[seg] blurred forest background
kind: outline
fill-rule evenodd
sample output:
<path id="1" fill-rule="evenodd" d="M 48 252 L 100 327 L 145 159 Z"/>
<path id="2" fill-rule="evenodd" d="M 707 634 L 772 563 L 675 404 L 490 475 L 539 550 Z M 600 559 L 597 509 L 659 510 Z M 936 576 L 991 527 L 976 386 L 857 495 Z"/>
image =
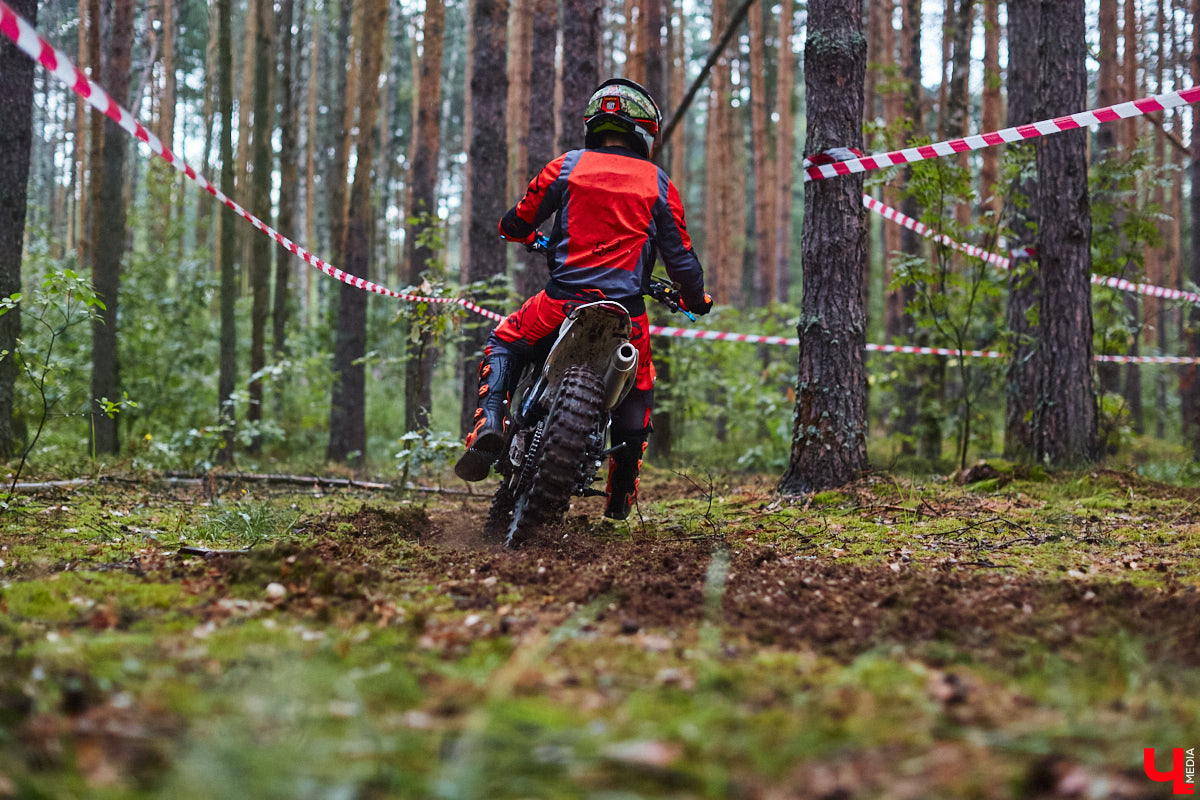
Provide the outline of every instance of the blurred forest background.
<path id="1" fill-rule="evenodd" d="M 53 0 L 36 4 L 36 26 L 199 172 L 285 235 L 354 275 L 429 297 L 461 297 L 502 313 L 543 285 L 545 264 L 496 238 L 496 223 L 541 164 L 582 143 L 582 106 L 601 78 L 621 74 L 649 86 L 673 131 L 658 159 L 680 188 L 717 310 L 703 328 L 794 336 L 799 312 L 803 177 L 805 4 L 716 0 L 492 0 L 401 2 L 378 0 Z M 275 244 L 147 152 L 40 68 L 32 72 L 33 116 L 23 257 L 0 264 L 6 315 L 12 414 L 0 413 L 2 453 L 46 470 L 85 472 L 116 457 L 139 467 L 190 470 L 219 464 L 313 470 L 333 462 L 389 476 L 439 470 L 457 451 L 479 347 L 492 323 L 457 306 L 401 303 L 334 282 Z M 1024 20 L 999 0 L 887 0 L 863 4 L 868 58 L 864 122 L 868 152 L 1024 124 L 1038 118 L 1012 93 L 1009 63 Z M 650 462 L 780 472 L 788 462 L 797 377 L 794 347 L 658 339 L 653 343 L 660 376 Z M 1190 107 L 1098 127 L 1090 133 L 1094 273 L 1197 291 Z M 1019 358 L 1020 324 L 1006 317 L 1011 275 L 868 213 L 871 238 L 863 274 L 868 342 L 1000 350 Z M 871 354 L 868 358 L 872 462 L 885 468 L 939 472 L 1005 453 L 1005 361 Z M 1033 157 L 1029 145 L 1011 145 L 867 175 L 867 193 L 959 241 L 1007 255 Z M 1099 0 L 1088 3 L 1088 98 L 1092 108 L 1181 88 L 1196 82 L 1196 0 Z M 1101 439 L 1106 456 L 1172 481 L 1200 477 L 1196 366 L 1098 365 Z M 1095 286 L 1092 299 L 1097 355 L 1199 355 L 1198 307 Z M 0 78 L 9 92 L 20 76 L 10 69 Z M 656 324 L 681 325 L 652 308 Z"/>

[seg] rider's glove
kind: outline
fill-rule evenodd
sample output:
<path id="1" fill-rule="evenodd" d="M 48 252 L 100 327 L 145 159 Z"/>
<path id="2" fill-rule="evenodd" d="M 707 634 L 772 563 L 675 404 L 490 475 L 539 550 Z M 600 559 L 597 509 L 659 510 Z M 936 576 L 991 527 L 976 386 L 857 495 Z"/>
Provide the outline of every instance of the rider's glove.
<path id="1" fill-rule="evenodd" d="M 683 301 L 682 296 L 680 299 L 680 305 L 684 310 L 689 311 L 699 316 L 707 315 L 711 310 L 713 305 L 713 299 L 708 293 L 704 293 L 702 302 L 696 306 L 692 306 Z"/>

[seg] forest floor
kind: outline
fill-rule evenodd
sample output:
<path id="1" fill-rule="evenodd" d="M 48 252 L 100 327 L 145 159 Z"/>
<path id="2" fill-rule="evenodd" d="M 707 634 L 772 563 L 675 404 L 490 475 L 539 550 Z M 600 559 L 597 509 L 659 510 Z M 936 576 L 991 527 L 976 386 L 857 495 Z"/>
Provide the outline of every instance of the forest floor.
<path id="1" fill-rule="evenodd" d="M 1172 487 L 1104 471 L 1037 481 L 984 472 L 974 484 L 917 483 L 884 474 L 799 501 L 776 497 L 770 479 L 658 473 L 645 481 L 639 514 L 628 524 L 603 521 L 597 499 L 579 503 L 563 525 L 513 553 L 481 538 L 487 496 L 276 488 L 255 483 L 173 487 L 149 477 L 27 493 L 0 514 L 0 797 L 377 798 L 389 797 L 1110 798 L 1170 797 L 1170 785 L 1149 781 L 1142 769 L 1143 747 L 1158 747 L 1158 769 L 1169 769 L 1168 749 L 1200 747 L 1200 489 Z M 181 547 L 250 551 L 189 556 Z"/>

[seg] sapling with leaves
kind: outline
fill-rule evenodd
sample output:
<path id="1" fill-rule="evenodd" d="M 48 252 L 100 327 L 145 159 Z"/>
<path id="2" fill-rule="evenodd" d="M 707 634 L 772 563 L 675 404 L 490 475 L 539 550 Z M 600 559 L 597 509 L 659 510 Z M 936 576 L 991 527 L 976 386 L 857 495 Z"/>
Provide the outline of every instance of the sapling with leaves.
<path id="1" fill-rule="evenodd" d="M 957 462 L 960 470 L 965 468 L 971 442 L 977 395 L 988 381 L 978 379 L 982 371 L 964 351 L 989 347 L 1001 338 L 1003 330 L 996 321 L 1002 319 L 1005 282 L 1003 271 L 978 258 L 966 256 L 944 244 L 935 242 L 932 246 L 932 258 L 899 254 L 891 287 L 912 287 L 915 299 L 905 308 L 915 319 L 918 327 L 931 331 L 937 345 L 955 350 L 953 361 L 959 378 Z M 911 178 L 906 190 L 924 210 L 920 222 L 954 241 L 975 243 L 987 251 L 994 251 L 1002 232 L 998 220 L 1001 215 L 990 216 L 987 223 L 962 226 L 956 222 L 954 210 L 958 203 L 970 203 L 974 196 L 970 172 L 943 159 L 913 163 Z"/>
<path id="2" fill-rule="evenodd" d="M 10 497 L 32 452 L 54 412 L 71 394 L 71 388 L 80 382 L 70 380 L 69 374 L 74 367 L 57 351 L 71 329 L 99 318 L 99 312 L 104 309 L 89 280 L 70 269 L 59 269 L 48 274 L 30 299 L 17 292 L 0 299 L 0 315 L 17 312 L 17 308 L 23 308 L 22 319 L 29 333 L 18 339 L 15 351 L 0 351 L 0 358 L 15 358 L 21 377 L 31 390 L 37 406 L 34 413 L 37 417 L 33 435 L 22 450 L 9 490 Z M 112 418 L 123 408 L 135 406 L 134 402 L 125 397 L 119 400 L 100 398 L 97 402 L 100 412 Z M 66 412 L 61 416 L 83 416 L 91 414 L 90 403 L 84 403 L 82 408 Z M 0 508 L 8 507 L 5 501 Z"/>

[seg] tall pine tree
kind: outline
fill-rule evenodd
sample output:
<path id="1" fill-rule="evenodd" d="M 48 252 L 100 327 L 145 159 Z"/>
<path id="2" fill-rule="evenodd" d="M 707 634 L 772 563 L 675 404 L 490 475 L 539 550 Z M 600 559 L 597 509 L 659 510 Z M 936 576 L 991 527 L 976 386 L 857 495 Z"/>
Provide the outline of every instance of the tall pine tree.
<path id="1" fill-rule="evenodd" d="M 800 344 L 791 460 L 779 486 L 784 493 L 803 493 L 839 486 L 858 478 L 867 467 L 866 434 L 865 313 L 862 302 L 862 267 L 867 251 L 862 202 L 863 176 L 858 174 L 810 182 L 806 188 L 802 245 L 803 285 L 798 333 Z M 806 157 L 833 147 L 863 147 L 862 121 L 866 52 L 859 0 L 810 0 L 808 7 L 808 35 L 805 48 L 807 115 Z"/>

